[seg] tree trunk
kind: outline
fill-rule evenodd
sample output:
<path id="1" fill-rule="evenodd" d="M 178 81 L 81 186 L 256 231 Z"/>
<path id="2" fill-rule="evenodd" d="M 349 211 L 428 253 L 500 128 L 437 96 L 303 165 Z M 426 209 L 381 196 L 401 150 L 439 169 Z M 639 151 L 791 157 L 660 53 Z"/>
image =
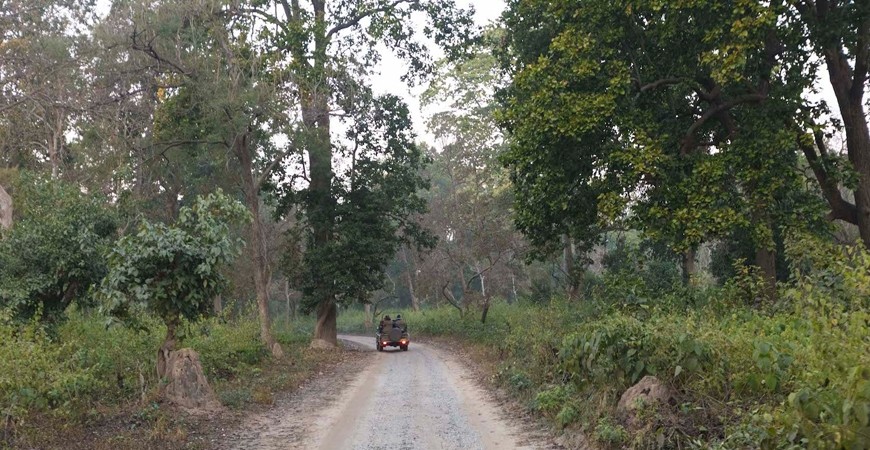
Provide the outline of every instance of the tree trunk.
<path id="1" fill-rule="evenodd" d="M 755 263 L 760 269 L 764 284 L 762 295 L 764 300 L 771 301 L 776 301 L 776 251 L 763 247 L 757 247 L 756 252 Z"/>
<path id="2" fill-rule="evenodd" d="M 214 312 L 215 315 L 218 316 L 222 313 L 223 309 L 222 300 L 222 295 L 218 294 L 220 295 L 215 296 L 213 300 Z"/>
<path id="3" fill-rule="evenodd" d="M 863 66 L 854 71 L 838 42 L 836 47 L 827 48 L 824 54 L 831 84 L 836 97 L 845 130 L 848 156 L 851 163 L 859 176 L 858 185 L 854 192 L 857 215 L 857 224 L 861 238 L 865 245 L 870 248 L 870 134 L 864 110 L 863 99 L 867 73 L 868 43 L 870 39 L 867 22 L 859 28 L 858 44 L 862 47 L 857 50 L 856 65 Z M 827 26 L 838 26 L 830 22 Z M 820 17 L 824 23 L 827 17 Z"/>
<path id="4" fill-rule="evenodd" d="M 315 326 L 314 335 L 312 343 L 312 347 L 324 347 L 331 348 L 337 346 L 337 327 L 336 323 L 337 315 L 337 306 L 334 301 L 324 303 L 320 303 L 317 307 L 317 322 Z"/>
<path id="5" fill-rule="evenodd" d="M 167 362 L 169 359 L 170 353 L 175 350 L 177 339 L 176 332 L 179 321 L 178 317 L 173 319 L 166 321 L 167 332 L 163 343 L 158 351 L 157 358 L 157 371 L 158 379 L 164 378 L 166 374 Z"/>
<path id="6" fill-rule="evenodd" d="M 64 137 L 64 124 L 65 114 L 60 111 L 55 111 L 54 120 L 50 127 L 51 131 L 50 132 L 51 137 L 48 146 L 49 160 L 51 168 L 51 179 L 59 179 L 59 170 L 61 158 L 61 153 Z M 47 115 L 51 114 L 47 111 L 46 111 Z"/>
<path id="7" fill-rule="evenodd" d="M 321 248 L 328 246 L 332 239 L 334 212 L 331 186 L 333 177 L 330 135 L 329 98 L 330 94 L 327 86 L 322 79 L 327 58 L 328 37 L 326 35 L 325 2 L 321 1 L 312 2 L 315 17 L 313 63 L 303 70 L 305 77 L 300 84 L 301 109 L 303 124 L 313 135 L 307 146 L 309 161 L 309 190 L 307 211 L 313 234 L 313 248 Z M 320 277 L 315 282 L 314 290 L 317 301 L 317 323 L 314 333 L 315 342 L 320 341 L 319 345 L 326 343 L 335 345 L 337 341 L 335 290 L 332 279 Z M 295 48 L 294 56 L 308 60 L 307 49 Z"/>
<path id="8" fill-rule="evenodd" d="M 478 265 L 477 263 L 476 268 L 481 285 L 481 293 L 484 298 L 488 297 L 487 296 L 486 291 L 485 277 L 483 273 L 479 264 Z"/>
<path id="9" fill-rule="evenodd" d="M 694 277 L 697 275 L 696 254 L 696 249 L 693 247 L 691 247 L 685 251 L 682 256 L 682 269 L 683 281 L 685 285 L 689 285 Z"/>
<path id="10" fill-rule="evenodd" d="M 265 345 L 271 352 L 275 358 L 283 358 L 283 350 L 272 334 L 269 308 L 269 285 L 270 271 L 268 265 L 268 258 L 259 207 L 259 187 L 256 183 L 256 176 L 253 169 L 253 156 L 250 150 L 248 141 L 249 135 L 246 134 L 236 139 L 234 151 L 240 163 L 246 200 L 249 211 L 252 215 L 251 234 L 250 244 L 254 251 L 254 281 L 258 307 L 261 337 Z"/>
<path id="11" fill-rule="evenodd" d="M 410 262 L 411 260 L 408 256 L 407 247 L 402 247 L 402 253 L 403 257 L 406 268 L 405 272 L 411 299 L 412 308 L 416 312 L 420 311 L 420 307 L 419 300 L 415 293 L 415 284 L 414 280 L 415 276 L 415 269 Z"/>
<path id="12" fill-rule="evenodd" d="M 271 327 L 271 319 L 269 309 L 269 277 L 268 260 L 265 241 L 262 230 L 262 220 L 259 214 L 259 209 L 258 198 L 254 198 L 254 206 L 251 211 L 254 216 L 251 229 L 252 233 L 252 237 L 251 241 L 254 246 L 255 268 L 254 277 L 261 331 L 261 337 L 269 350 L 270 349 L 275 358 L 279 358 L 283 357 L 283 350 L 272 334 Z"/>
<path id="13" fill-rule="evenodd" d="M 575 279 L 575 267 L 574 265 L 575 257 L 572 239 L 566 234 L 562 236 L 563 246 L 563 269 L 566 279 L 566 294 L 569 300 L 574 298 L 576 294 L 577 282 Z"/>
<path id="14" fill-rule="evenodd" d="M 464 314 L 464 309 L 460 303 L 455 297 L 451 289 L 449 289 L 450 283 L 450 279 L 442 288 L 442 294 L 449 304 L 455 307 L 459 312 L 462 317 Z"/>
<path id="15" fill-rule="evenodd" d="M 841 110 L 846 131 L 849 159 L 859 176 L 859 182 L 854 192 L 855 204 L 857 211 L 857 224 L 861 238 L 866 247 L 870 248 L 870 132 L 864 114 L 863 106 L 860 101 L 856 104 L 851 104 Z"/>
<path id="16" fill-rule="evenodd" d="M 286 299 L 287 317 L 288 322 L 296 319 L 297 311 L 297 302 L 292 293 L 291 292 L 289 280 L 285 279 L 284 287 L 285 299 Z"/>
<path id="17" fill-rule="evenodd" d="M 480 315 L 480 323 L 486 323 L 486 316 L 489 312 L 489 297 L 486 293 L 486 286 L 483 281 L 483 274 L 480 274 L 480 291 L 483 296 L 483 310 Z M 480 268 L 477 269 L 480 270 Z"/>
<path id="18" fill-rule="evenodd" d="M 13 218 L 13 202 L 12 198 L 2 186 L 0 186 L 0 229 L 7 229 L 12 226 Z"/>
<path id="19" fill-rule="evenodd" d="M 364 325 L 366 332 L 371 332 L 373 326 L 374 320 L 373 318 L 371 304 L 369 303 L 365 303 L 364 308 Z"/>
<path id="20" fill-rule="evenodd" d="M 471 297 L 468 293 L 467 283 L 465 279 L 464 267 L 460 265 L 457 269 L 458 273 L 458 278 L 461 286 L 461 290 L 462 298 L 458 300 L 461 302 L 463 313 L 467 311 L 470 306 Z"/>

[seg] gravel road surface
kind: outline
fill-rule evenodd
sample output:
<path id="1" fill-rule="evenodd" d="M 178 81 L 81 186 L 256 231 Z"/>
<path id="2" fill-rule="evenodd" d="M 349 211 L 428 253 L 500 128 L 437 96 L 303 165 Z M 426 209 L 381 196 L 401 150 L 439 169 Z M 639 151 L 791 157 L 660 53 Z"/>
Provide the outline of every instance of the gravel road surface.
<path id="1" fill-rule="evenodd" d="M 553 447 L 542 442 L 539 437 L 529 438 L 518 420 L 507 417 L 475 382 L 472 373 L 454 357 L 444 350 L 412 341 L 409 351 L 403 352 L 397 348 L 376 353 L 372 337 L 340 336 L 346 345 L 367 353 L 363 357 L 344 365 L 334 373 L 324 374 L 281 401 L 269 412 L 249 418 L 238 431 L 227 439 L 225 448 L 234 450 L 253 449 L 350 449 L 359 450 L 404 449 L 539 449 Z"/>

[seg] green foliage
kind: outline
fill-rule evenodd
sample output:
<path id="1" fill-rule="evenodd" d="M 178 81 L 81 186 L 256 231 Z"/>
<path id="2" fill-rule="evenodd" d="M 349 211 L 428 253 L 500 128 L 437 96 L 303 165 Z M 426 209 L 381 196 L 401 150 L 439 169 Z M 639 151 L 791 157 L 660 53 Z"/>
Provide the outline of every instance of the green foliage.
<path id="1" fill-rule="evenodd" d="M 743 229 L 753 248 L 772 248 L 775 234 L 821 224 L 823 208 L 814 188 L 807 189 L 800 172 L 797 141 L 803 118 L 796 113 L 803 104 L 802 94 L 814 81 L 803 34 L 797 27 L 785 26 L 788 6 L 774 2 L 548 1 L 512 2 L 503 16 L 506 32 L 500 60 L 512 78 L 500 94 L 502 127 L 509 133 L 510 149 L 502 156 L 516 190 L 516 223 L 543 256 L 554 250 L 566 232 L 580 242 L 595 242 L 603 225 L 627 223 L 644 234 L 681 251 Z"/>
<path id="2" fill-rule="evenodd" d="M 225 281 L 220 269 L 237 255 L 241 241 L 230 238 L 229 225 L 249 218 L 244 206 L 219 192 L 198 198 L 192 206 L 182 208 L 177 221 L 173 226 L 143 222 L 136 234 L 122 237 L 109 255 L 109 272 L 102 284 L 102 294 L 105 298 L 107 310 L 124 319 L 134 319 L 133 310 L 143 308 L 175 327 L 181 318 L 194 321 L 208 312 L 213 298 L 223 290 Z"/>
<path id="3" fill-rule="evenodd" d="M 743 265 L 752 263 L 755 257 L 756 250 L 746 229 L 738 229 L 712 247 L 710 273 L 721 283 L 725 283 L 729 280 L 738 276 L 746 270 L 737 265 L 734 261 L 741 261 Z M 773 234 L 773 239 L 776 252 L 776 277 L 778 281 L 784 281 L 788 279 L 790 269 L 784 246 L 784 236 L 780 229 Z M 827 229 L 827 225 L 817 227 L 816 231 L 821 232 Z"/>
<path id="4" fill-rule="evenodd" d="M 352 149 L 346 149 L 354 164 L 344 176 L 348 183 L 336 183 L 332 190 L 332 194 L 343 200 L 332 205 L 331 212 L 334 216 L 330 240 L 324 245 L 314 245 L 315 234 L 309 233 L 309 245 L 304 257 L 303 285 L 305 294 L 303 306 L 310 310 L 327 294 L 330 298 L 336 295 L 343 305 L 367 298 L 368 293 L 382 288 L 385 281 L 384 270 L 401 245 L 415 245 L 421 248 L 432 248 L 436 238 L 418 223 L 412 219 L 426 210 L 426 204 L 420 193 L 429 186 L 420 174 L 428 160 L 415 143 L 408 107 L 397 97 L 388 95 L 372 99 L 367 111 L 348 132 L 348 139 L 355 143 Z"/>
<path id="5" fill-rule="evenodd" d="M 534 410 L 542 412 L 551 416 L 555 416 L 563 408 L 565 404 L 575 392 L 572 385 L 560 385 L 545 389 L 537 393 L 532 404 Z"/>
<path id="6" fill-rule="evenodd" d="M 606 270 L 600 281 L 589 278 L 590 285 L 584 288 L 589 294 L 613 303 L 626 305 L 646 303 L 647 299 L 663 295 L 674 290 L 681 283 L 681 272 L 671 251 L 659 251 L 650 245 L 649 241 L 644 241 L 639 245 L 619 236 L 612 247 L 601 261 Z"/>
<path id="7" fill-rule="evenodd" d="M 136 396 L 141 393 L 140 376 L 148 387 L 153 386 L 154 378 L 150 361 L 153 357 L 154 347 L 159 340 L 155 336 L 121 328 L 105 329 L 104 320 L 95 320 L 78 312 L 74 312 L 56 331 L 57 337 L 50 337 L 35 320 L 25 325 L 16 325 L 7 313 L 0 314 L 0 338 L 4 344 L 0 348 L 0 406 L 3 416 L 17 422 L 24 420 L 29 412 L 45 411 L 65 417 L 82 414 L 90 407 Z"/>
<path id="8" fill-rule="evenodd" d="M 534 277 L 531 281 L 530 291 L 528 295 L 530 300 L 537 303 L 544 303 L 549 301 L 553 297 L 555 289 L 553 281 L 550 277 Z"/>
<path id="9" fill-rule="evenodd" d="M 258 321 L 254 319 L 254 314 L 247 314 L 245 319 L 228 324 L 220 318 L 214 317 L 199 321 L 195 326 L 193 334 L 185 341 L 187 345 L 201 353 L 201 359 L 206 376 L 210 379 L 227 379 L 249 375 L 256 370 L 258 363 L 267 356 L 268 352 L 259 336 L 260 330 Z"/>
<path id="10" fill-rule="evenodd" d="M 36 319 L 23 325 L 13 320 L 8 312 L 0 310 L 0 393 L 0 411 L 8 428 L 24 424 L 36 413 L 46 413 L 71 421 L 93 416 L 106 407 L 153 397 L 159 382 L 153 367 L 155 352 L 165 334 L 164 324 L 156 318 L 140 317 L 144 329 L 115 326 L 106 327 L 107 317 L 71 308 L 65 321 L 58 325 L 53 335 L 47 334 Z M 253 399 L 250 387 L 223 384 L 241 378 L 256 378 L 268 352 L 259 338 L 259 324 L 254 314 L 243 314 L 238 319 L 212 318 L 193 324 L 186 323 L 188 345 L 199 352 L 203 366 L 218 394 L 228 407 L 242 406 Z M 298 330 L 299 323 L 275 329 L 290 352 L 308 346 L 307 331 Z M 138 414 L 144 419 L 156 413 L 156 406 L 148 406 Z"/>
<path id="11" fill-rule="evenodd" d="M 422 106 L 440 110 L 428 116 L 427 127 L 438 147 L 428 149 L 432 162 L 427 171 L 433 186 L 427 194 L 429 210 L 420 220 L 439 237 L 438 245 L 416 277 L 433 286 L 452 286 L 456 308 L 468 308 L 472 303 L 488 300 L 472 293 L 485 291 L 486 296 L 515 296 L 510 282 L 492 282 L 494 277 L 504 279 L 519 275 L 518 261 L 525 255 L 527 245 L 516 230 L 512 208 L 513 192 L 506 173 L 497 160 L 506 147 L 504 137 L 496 125 L 492 95 L 500 78 L 493 50 L 502 35 L 500 30 L 490 28 L 485 30 L 482 42 L 473 46 L 471 56 L 460 61 L 441 61 L 439 69 L 421 100 Z M 540 289 L 552 282 L 550 273 L 536 278 Z M 537 299 L 550 299 L 546 293 L 538 292 Z"/>
<path id="12" fill-rule="evenodd" d="M 627 441 L 629 436 L 626 430 L 620 424 L 616 423 L 611 419 L 607 417 L 603 417 L 598 420 L 594 430 L 594 435 L 597 440 L 606 444 L 615 445 L 621 444 Z"/>
<path id="13" fill-rule="evenodd" d="M 0 307 L 11 309 L 17 318 L 25 321 L 35 317 L 51 322 L 60 320 L 64 310 L 71 304 L 89 302 L 91 288 L 100 282 L 106 272 L 105 253 L 114 240 L 117 224 L 116 214 L 105 205 L 105 200 L 96 196 L 83 194 L 78 187 L 64 182 L 22 173 L 15 186 L 16 221 L 10 231 L 0 233 Z"/>

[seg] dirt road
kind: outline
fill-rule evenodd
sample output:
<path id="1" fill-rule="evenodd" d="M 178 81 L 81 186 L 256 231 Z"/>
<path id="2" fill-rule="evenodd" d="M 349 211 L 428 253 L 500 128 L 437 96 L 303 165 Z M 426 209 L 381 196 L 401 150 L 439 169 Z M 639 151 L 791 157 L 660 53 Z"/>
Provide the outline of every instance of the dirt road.
<path id="1" fill-rule="evenodd" d="M 227 449 L 350 449 L 359 450 L 392 449 L 529 449 L 553 448 L 538 437 L 528 438 L 528 433 L 517 420 L 505 417 L 487 394 L 473 381 L 471 372 L 446 351 L 414 342 L 406 353 L 396 349 L 375 352 L 373 338 L 342 336 L 344 343 L 367 353 L 363 357 L 333 373 L 327 374 L 304 386 L 295 394 L 281 401 L 269 412 L 251 418 L 233 435 L 225 441 Z"/>

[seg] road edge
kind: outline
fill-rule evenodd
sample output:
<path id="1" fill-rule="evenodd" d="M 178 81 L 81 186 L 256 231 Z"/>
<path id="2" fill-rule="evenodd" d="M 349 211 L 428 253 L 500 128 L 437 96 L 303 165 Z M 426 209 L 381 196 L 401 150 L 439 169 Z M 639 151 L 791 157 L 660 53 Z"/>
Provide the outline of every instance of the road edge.
<path id="1" fill-rule="evenodd" d="M 515 396 L 494 382 L 498 361 L 492 354 L 479 346 L 469 343 L 462 339 L 449 336 L 423 336 L 417 340 L 456 359 L 462 358 L 465 364 L 474 375 L 474 381 L 480 389 L 486 393 L 495 404 L 504 405 L 501 409 L 502 418 L 527 433 L 530 437 L 538 442 L 545 442 L 554 449 L 599 450 L 601 449 L 580 430 L 572 429 L 559 430 L 553 426 L 552 422 L 541 416 L 535 414 Z"/>

